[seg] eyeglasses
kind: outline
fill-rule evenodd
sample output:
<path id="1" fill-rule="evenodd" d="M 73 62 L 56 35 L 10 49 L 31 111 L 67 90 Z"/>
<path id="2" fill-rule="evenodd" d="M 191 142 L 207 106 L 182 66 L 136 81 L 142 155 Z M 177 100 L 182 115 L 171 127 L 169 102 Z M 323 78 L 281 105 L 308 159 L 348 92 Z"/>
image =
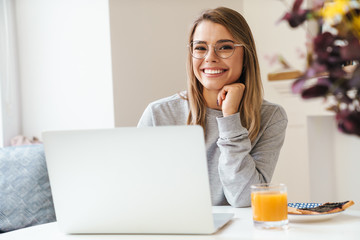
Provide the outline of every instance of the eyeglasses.
<path id="1" fill-rule="evenodd" d="M 214 50 L 216 55 L 221 58 L 225 59 L 231 57 L 235 51 L 235 47 L 245 46 L 242 44 L 235 44 L 233 41 L 229 40 L 225 40 L 223 41 L 218 41 L 214 46 Z M 205 58 L 209 51 L 209 46 L 206 42 L 202 41 L 192 41 L 188 46 L 191 54 L 194 58 L 201 59 Z"/>

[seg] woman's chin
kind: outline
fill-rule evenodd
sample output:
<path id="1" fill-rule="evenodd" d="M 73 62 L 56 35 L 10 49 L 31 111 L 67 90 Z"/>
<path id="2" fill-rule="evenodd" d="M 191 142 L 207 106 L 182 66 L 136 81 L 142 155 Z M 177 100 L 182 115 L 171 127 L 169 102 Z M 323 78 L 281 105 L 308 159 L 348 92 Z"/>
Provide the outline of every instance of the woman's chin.
<path id="1" fill-rule="evenodd" d="M 219 92 L 224 86 L 225 85 L 215 84 L 206 84 L 202 86 L 208 91 L 215 91 Z"/>
<path id="2" fill-rule="evenodd" d="M 204 78 L 201 80 L 200 81 L 204 88 L 205 88 L 209 91 L 219 91 L 226 85 L 234 83 L 236 81 L 231 81 L 227 79 L 220 78 L 216 79 L 217 78 L 212 79 L 208 79 Z"/>
<path id="3" fill-rule="evenodd" d="M 208 90 L 209 91 L 219 91 L 223 88 L 225 84 L 224 84 L 219 81 L 209 80 L 205 80 L 207 81 L 201 81 L 202 84 L 204 88 Z"/>

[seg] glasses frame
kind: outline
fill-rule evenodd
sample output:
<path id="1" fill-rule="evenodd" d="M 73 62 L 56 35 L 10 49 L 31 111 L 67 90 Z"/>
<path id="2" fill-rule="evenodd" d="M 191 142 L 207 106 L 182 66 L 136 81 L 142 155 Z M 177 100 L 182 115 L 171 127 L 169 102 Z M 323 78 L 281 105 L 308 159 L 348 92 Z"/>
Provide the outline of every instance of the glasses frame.
<path id="1" fill-rule="evenodd" d="M 234 43 L 234 42 L 230 40 L 225 40 L 227 41 L 219 41 L 217 42 L 213 45 L 214 51 L 217 57 L 222 58 L 220 59 L 225 59 L 229 58 L 234 54 L 235 50 L 236 47 L 240 47 L 245 45 L 243 44 Z M 187 46 L 192 57 L 198 59 L 203 59 L 207 56 L 209 52 L 210 46 L 212 46 L 212 44 L 207 44 L 206 42 L 198 41 L 192 41 Z M 234 49 L 231 55 L 227 57 L 224 58 L 224 57 L 219 56 L 216 49 L 216 45 L 220 43 L 224 43 L 225 42 L 229 42 L 233 43 L 235 48 Z M 191 45 L 194 43 L 198 43 L 196 42 L 200 42 L 206 45 L 207 47 L 207 48 L 206 52 L 204 56 L 200 58 L 201 57 L 195 57 L 192 52 L 191 49 Z"/>

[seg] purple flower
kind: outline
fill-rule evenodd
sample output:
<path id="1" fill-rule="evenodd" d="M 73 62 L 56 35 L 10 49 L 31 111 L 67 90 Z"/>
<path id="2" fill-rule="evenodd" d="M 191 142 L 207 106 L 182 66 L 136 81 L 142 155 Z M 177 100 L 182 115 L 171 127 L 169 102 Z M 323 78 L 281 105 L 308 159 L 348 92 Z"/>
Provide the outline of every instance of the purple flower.
<path id="1" fill-rule="evenodd" d="M 360 64 L 359 64 L 354 71 L 351 78 L 348 82 L 350 88 L 353 88 L 360 89 Z M 360 93 L 359 91 L 358 93 Z"/>
<path id="2" fill-rule="evenodd" d="M 300 25 L 306 20 L 308 15 L 311 11 L 306 9 L 300 9 L 301 3 L 302 5 L 303 0 L 296 0 L 292 8 L 291 12 L 287 12 L 280 20 L 280 21 L 284 20 L 288 21 L 289 25 L 294 28 Z"/>
<path id="3" fill-rule="evenodd" d="M 330 8 L 324 13 L 324 4 L 325 0 L 312 0 L 312 9 L 301 9 L 302 0 L 295 0 L 291 10 L 284 15 L 281 20 L 286 20 L 292 28 L 297 27 L 309 19 L 314 19 L 320 26 L 326 21 L 330 28 L 331 32 L 323 32 L 319 31 L 315 37 L 311 37 L 312 45 L 308 45 L 307 66 L 303 75 L 292 84 L 292 91 L 295 93 L 300 93 L 303 99 L 322 97 L 326 100 L 328 96 L 332 96 L 335 103 L 327 109 L 336 112 L 336 119 L 338 127 L 342 132 L 360 136 L 360 30 L 360 9 L 358 5 L 345 1 L 340 4 L 348 6 L 340 10 L 336 8 Z M 317 78 L 317 82 L 309 87 L 308 80 Z M 350 64 L 358 64 L 352 68 L 343 67 Z M 329 15 L 334 15 L 333 22 L 328 19 Z M 339 13 L 329 11 L 334 11 L 339 11 Z"/>
<path id="4" fill-rule="evenodd" d="M 319 74 L 324 73 L 326 70 L 327 72 L 327 66 L 316 61 L 313 61 L 309 68 L 307 69 L 305 73 L 292 84 L 292 89 L 293 93 L 301 93 L 303 89 L 304 83 L 305 85 L 306 80 L 319 76 Z"/>
<path id="5" fill-rule="evenodd" d="M 306 81 L 306 78 L 302 77 L 300 78 L 298 78 L 292 85 L 292 92 L 295 93 L 301 93 L 303 89 L 303 87 Z"/>
<path id="6" fill-rule="evenodd" d="M 345 63 L 346 59 L 344 59 L 341 53 L 344 47 L 339 46 L 335 41 L 340 40 L 334 35 L 328 32 L 320 34 L 316 37 L 315 37 L 313 42 L 314 46 L 315 58 L 312 64 L 323 65 L 326 67 L 326 71 L 328 72 L 330 77 L 337 78 L 342 78 L 346 73 L 341 66 Z M 347 51 L 343 54 L 348 54 Z M 319 66 L 316 67 L 319 68 Z"/>
<path id="7" fill-rule="evenodd" d="M 343 62 L 345 61 L 341 58 L 340 51 L 340 46 L 334 44 L 337 39 L 336 36 L 335 36 L 328 32 L 325 32 L 315 37 L 313 41 L 314 45 L 314 51 L 319 62 L 319 63 L 332 64 L 338 64 L 339 62 Z"/>
<path id="8" fill-rule="evenodd" d="M 351 111 L 347 109 L 339 111 L 336 115 L 336 119 L 338 127 L 339 130 L 345 133 L 350 134 L 355 134 L 359 136 L 360 136 L 360 112 L 356 111 Z"/>
<path id="9" fill-rule="evenodd" d="M 345 61 L 360 60 L 360 44 L 359 39 L 355 38 L 354 38 L 350 40 L 349 40 L 345 46 L 340 49 L 340 54 L 341 58 Z"/>
<path id="10" fill-rule="evenodd" d="M 315 85 L 313 86 L 308 88 L 304 90 L 303 90 L 301 95 L 303 99 L 315 98 L 316 97 L 321 97 L 325 96 L 328 92 L 328 86 L 324 85 Z"/>

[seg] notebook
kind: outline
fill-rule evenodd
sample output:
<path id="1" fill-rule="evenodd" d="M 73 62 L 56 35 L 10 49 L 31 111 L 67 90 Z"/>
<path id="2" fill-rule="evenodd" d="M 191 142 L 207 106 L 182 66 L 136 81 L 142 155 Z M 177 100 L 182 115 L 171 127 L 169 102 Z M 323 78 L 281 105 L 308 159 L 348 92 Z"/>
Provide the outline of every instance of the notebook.
<path id="1" fill-rule="evenodd" d="M 64 233 L 87 234 L 200 234 L 212 234 L 222 227 L 232 218 L 233 214 L 212 214 L 212 210 L 203 129 L 199 126 L 165 126 L 144 128 L 128 127 L 108 129 L 63 131 L 48 131 L 43 133 L 44 148 L 57 221 L 60 228 Z"/>

